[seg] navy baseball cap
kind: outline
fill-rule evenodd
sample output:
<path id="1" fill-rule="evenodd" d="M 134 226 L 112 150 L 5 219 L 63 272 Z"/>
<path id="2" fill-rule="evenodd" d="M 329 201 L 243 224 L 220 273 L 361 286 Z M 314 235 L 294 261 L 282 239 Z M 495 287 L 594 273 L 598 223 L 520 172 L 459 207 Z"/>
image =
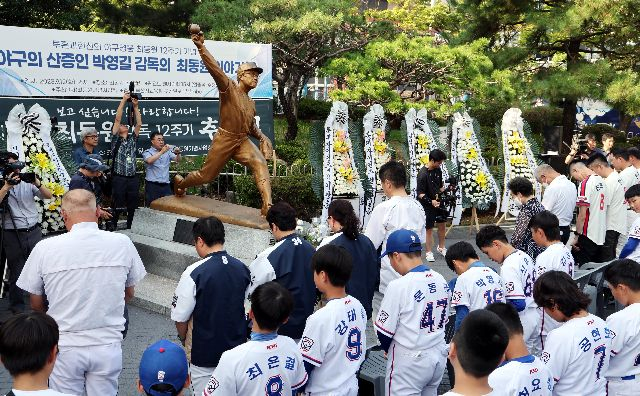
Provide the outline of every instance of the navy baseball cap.
<path id="1" fill-rule="evenodd" d="M 109 167 L 103 161 L 102 157 L 98 154 L 90 154 L 85 157 L 84 161 L 79 166 L 93 172 L 98 171 L 105 171 L 109 169 Z"/>
<path id="2" fill-rule="evenodd" d="M 157 386 L 167 384 L 172 386 L 176 395 L 183 388 L 188 376 L 188 364 L 185 352 L 181 347 L 167 340 L 163 339 L 149 346 L 144 352 L 141 359 L 139 369 L 139 374 L 140 382 L 144 389 L 149 395 L 158 396 L 164 396 L 173 394 L 170 390 L 163 389 L 165 386 Z"/>
<path id="3" fill-rule="evenodd" d="M 391 233 L 387 239 L 386 249 L 381 256 L 381 258 L 389 254 L 397 252 L 398 253 L 404 253 L 422 251 L 421 240 L 415 232 L 404 229 L 400 229 Z"/>

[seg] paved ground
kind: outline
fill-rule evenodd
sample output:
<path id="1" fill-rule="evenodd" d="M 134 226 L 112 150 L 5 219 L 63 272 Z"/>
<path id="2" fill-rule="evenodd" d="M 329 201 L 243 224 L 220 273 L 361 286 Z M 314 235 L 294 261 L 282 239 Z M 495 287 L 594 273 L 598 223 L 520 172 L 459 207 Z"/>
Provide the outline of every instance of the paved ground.
<path id="1" fill-rule="evenodd" d="M 146 347 L 156 341 L 163 338 L 177 343 L 176 331 L 173 322 L 167 317 L 136 307 L 130 307 L 130 324 L 129 333 L 123 344 L 123 371 L 120 377 L 119 395 L 136 395 L 135 384 L 137 378 L 137 369 L 141 355 Z M 463 229 L 454 229 L 446 241 L 446 247 L 461 240 L 465 240 L 475 245 L 475 231 Z M 454 277 L 454 273 L 448 269 L 442 256 L 436 253 L 436 263 L 429 263 L 430 267 L 439 272 L 448 280 Z M 0 391 L 3 395 L 10 389 L 11 379 L 6 370 L 0 366 Z M 0 302 L 0 321 L 4 321 L 10 314 L 7 308 L 9 302 L 3 298 Z M 446 374 L 440 389 L 441 393 L 448 390 L 448 379 Z M 485 255 L 478 251 L 485 264 L 496 267 L 495 263 L 491 262 Z"/>

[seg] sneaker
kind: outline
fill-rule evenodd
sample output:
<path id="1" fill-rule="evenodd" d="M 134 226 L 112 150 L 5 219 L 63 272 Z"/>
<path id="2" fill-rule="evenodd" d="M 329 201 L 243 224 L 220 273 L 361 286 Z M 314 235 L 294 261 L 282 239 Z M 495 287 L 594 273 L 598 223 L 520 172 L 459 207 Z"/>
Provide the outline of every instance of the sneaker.
<path id="1" fill-rule="evenodd" d="M 437 250 L 443 257 L 446 255 L 447 251 L 446 247 L 438 247 Z"/>
<path id="2" fill-rule="evenodd" d="M 435 259 L 433 253 L 430 251 L 426 253 L 426 260 L 429 262 L 435 262 Z"/>

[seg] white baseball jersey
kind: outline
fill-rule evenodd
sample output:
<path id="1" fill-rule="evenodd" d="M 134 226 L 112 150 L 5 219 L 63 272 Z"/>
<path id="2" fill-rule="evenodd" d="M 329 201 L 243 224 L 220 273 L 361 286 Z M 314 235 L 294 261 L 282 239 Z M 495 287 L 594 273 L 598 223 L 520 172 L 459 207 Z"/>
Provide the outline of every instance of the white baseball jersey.
<path id="1" fill-rule="evenodd" d="M 618 312 L 611 314 L 606 320 L 607 327 L 611 330 L 613 337 L 611 343 L 611 356 L 608 370 L 606 374 L 607 378 L 614 377 L 624 377 L 632 375 L 640 376 L 640 303 L 635 303 L 630 305 Z"/>
<path id="2" fill-rule="evenodd" d="M 400 229 L 405 229 L 413 231 L 422 239 L 426 234 L 426 219 L 424 210 L 421 204 L 411 196 L 394 196 L 378 205 L 374 208 L 364 233 L 372 242 L 375 248 L 382 246 L 382 251 L 386 251 L 386 244 L 388 236 L 394 231 Z M 384 294 L 390 281 L 400 278 L 400 275 L 392 268 L 388 257 L 386 256 L 381 259 L 379 292 Z"/>
<path id="3" fill-rule="evenodd" d="M 232 395 L 253 396 L 276 395 L 290 395 L 293 390 L 297 389 L 306 383 L 308 377 L 297 345 L 291 338 L 284 336 L 278 336 L 273 339 L 266 341 L 249 341 L 223 353 L 218 364 L 204 390 L 203 396 L 218 395 L 228 396 Z"/>
<path id="4" fill-rule="evenodd" d="M 310 374 L 306 392 L 316 395 L 341 395 L 357 386 L 356 374 L 365 358 L 367 317 L 364 308 L 358 300 L 348 294 L 345 298 L 329 300 L 325 306 L 314 313 L 307 319 L 305 328 L 299 345 L 304 361 L 312 365 L 316 366 Z"/>
<path id="5" fill-rule="evenodd" d="M 573 277 L 575 262 L 570 250 L 561 242 L 557 242 L 547 247 L 537 258 L 535 262 L 534 283 L 543 274 L 552 270 L 562 271 Z"/>
<path id="6" fill-rule="evenodd" d="M 586 215 L 582 229 L 577 231 L 584 235 L 597 245 L 603 245 L 605 238 L 607 222 L 607 217 L 606 213 L 609 202 L 604 181 L 600 176 L 593 174 L 582 180 L 578 189 L 578 195 L 577 206 L 582 207 L 586 207 Z"/>
<path id="7" fill-rule="evenodd" d="M 607 230 L 614 230 L 623 235 L 627 233 L 628 229 L 626 225 L 627 221 L 627 205 L 624 196 L 625 192 L 621 181 L 617 172 L 613 171 L 605 180 L 606 192 L 609 202 L 607 209 Z"/>
<path id="8" fill-rule="evenodd" d="M 639 239 L 640 239 L 640 218 L 639 218 L 634 221 L 634 222 L 630 229 L 629 228 L 629 233 L 628 238 Z M 637 262 L 640 262 L 640 244 L 633 252 L 626 257 L 627 258 L 633 260 Z"/>
<path id="9" fill-rule="evenodd" d="M 473 264 L 470 268 L 458 277 L 452 294 L 451 307 L 463 306 L 467 306 L 470 311 L 484 308 L 489 304 L 496 302 L 504 302 L 504 290 L 502 278 L 494 271 L 488 267 Z"/>
<path id="10" fill-rule="evenodd" d="M 622 183 L 625 192 L 632 186 L 636 184 L 640 184 L 640 172 L 633 166 L 631 165 L 619 172 L 619 177 Z"/>
<path id="11" fill-rule="evenodd" d="M 568 321 L 548 334 L 541 360 L 547 364 L 556 383 L 553 391 L 553 395 L 605 395 L 606 382 L 605 375 L 608 370 L 613 333 L 608 329 L 604 321 L 595 315 L 589 314 L 587 316 L 575 318 Z"/>
<path id="12" fill-rule="evenodd" d="M 640 184 L 640 172 L 634 167 L 630 165 L 630 166 L 619 172 L 619 177 L 623 187 L 624 193 L 632 186 L 636 184 Z M 640 215 L 631 210 L 627 208 L 625 203 L 626 214 L 627 218 L 626 225 L 627 223 L 627 231 L 632 225 L 636 219 L 640 218 Z"/>
<path id="13" fill-rule="evenodd" d="M 534 262 L 532 258 L 521 250 L 516 250 L 505 258 L 501 266 L 500 275 L 504 283 L 505 299 L 524 299 L 527 307 L 534 305 L 532 290 L 534 279 Z"/>
<path id="14" fill-rule="evenodd" d="M 522 395 L 537 396 L 551 396 L 554 383 L 550 370 L 540 359 L 532 355 L 529 355 L 510 360 L 504 362 L 489 375 L 488 380 L 490 386 L 494 389 L 494 393 L 512 396 Z"/>
<path id="15" fill-rule="evenodd" d="M 438 345 L 445 345 L 444 333 L 448 318 L 448 309 L 449 295 L 448 284 L 442 275 L 423 266 L 419 266 L 414 270 L 391 282 L 387 289 L 375 322 L 376 329 L 406 349 L 414 351 L 424 351 Z"/>

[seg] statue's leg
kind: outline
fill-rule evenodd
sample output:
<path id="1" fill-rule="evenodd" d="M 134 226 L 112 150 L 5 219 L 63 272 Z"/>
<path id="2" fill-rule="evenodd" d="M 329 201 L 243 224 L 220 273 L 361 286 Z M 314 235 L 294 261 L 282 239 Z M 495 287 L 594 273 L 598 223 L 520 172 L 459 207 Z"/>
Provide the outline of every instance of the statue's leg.
<path id="1" fill-rule="evenodd" d="M 205 161 L 200 170 L 190 172 L 184 179 L 176 175 L 175 182 L 176 180 L 175 191 L 184 190 L 189 187 L 202 185 L 211 181 L 218 176 L 220 172 L 232 156 L 238 145 L 238 139 L 219 129 L 219 131 L 215 134 L 213 139 Z"/>
<path id="2" fill-rule="evenodd" d="M 265 216 L 269 208 L 272 204 L 271 188 L 267 163 L 263 155 L 253 142 L 247 139 L 239 146 L 232 158 L 242 164 L 252 169 L 255 181 L 262 198 L 262 207 L 261 212 Z"/>

